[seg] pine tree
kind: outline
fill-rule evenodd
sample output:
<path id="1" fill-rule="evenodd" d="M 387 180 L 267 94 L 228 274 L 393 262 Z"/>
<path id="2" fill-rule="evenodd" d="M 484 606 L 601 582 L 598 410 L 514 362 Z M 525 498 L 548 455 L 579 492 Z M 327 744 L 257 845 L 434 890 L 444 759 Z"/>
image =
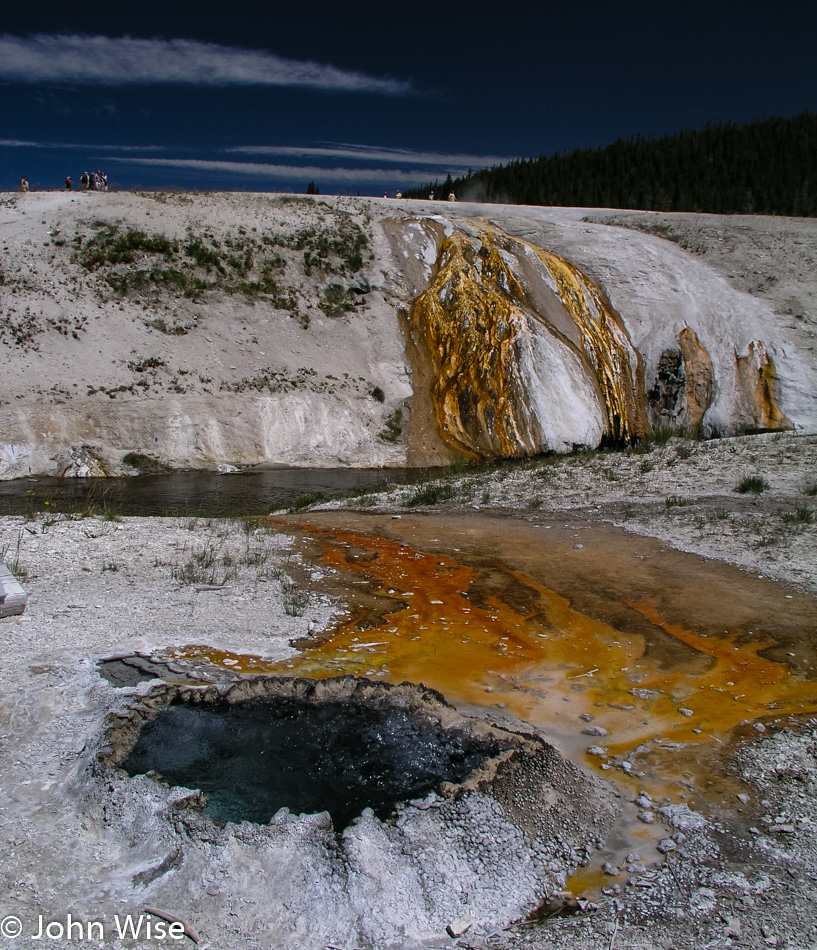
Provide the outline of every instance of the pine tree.
<path id="1" fill-rule="evenodd" d="M 445 199 L 452 190 L 459 196 L 474 194 L 481 200 L 546 205 L 631 208 L 648 210 L 817 216 L 817 177 L 815 170 L 817 151 L 817 114 L 803 113 L 792 119 L 776 117 L 741 126 L 734 123 L 708 123 L 704 128 L 656 138 L 635 137 L 595 150 L 586 149 L 512 162 L 452 180 L 450 173 L 442 186 L 437 183 L 407 192 L 406 197 L 426 197 L 430 190 Z"/>

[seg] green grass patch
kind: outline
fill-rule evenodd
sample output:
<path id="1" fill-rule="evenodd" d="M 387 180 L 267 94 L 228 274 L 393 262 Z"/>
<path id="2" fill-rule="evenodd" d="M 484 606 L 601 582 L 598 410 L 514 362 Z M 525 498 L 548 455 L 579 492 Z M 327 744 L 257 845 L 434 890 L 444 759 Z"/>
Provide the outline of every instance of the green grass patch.
<path id="1" fill-rule="evenodd" d="M 301 252 L 307 277 L 315 267 L 323 274 L 352 275 L 362 268 L 364 254 L 369 244 L 369 235 L 347 213 L 330 210 L 330 215 L 321 217 L 315 225 L 292 232 L 270 233 L 254 236 L 241 227 L 217 237 L 208 230 L 196 235 L 190 228 L 184 241 L 135 229 L 123 230 L 119 224 L 101 221 L 92 222 L 93 233 L 89 236 L 77 234 L 73 240 L 74 258 L 86 271 L 96 272 L 114 293 L 123 297 L 154 297 L 162 292 L 198 299 L 204 293 L 217 290 L 253 297 L 264 295 L 271 297 L 275 306 L 293 312 L 297 311 L 297 296 L 294 288 L 281 285 L 288 262 L 279 249 Z M 320 305 L 329 316 L 338 316 L 352 308 L 355 302 L 354 292 L 336 283 L 326 288 Z"/>
<path id="2" fill-rule="evenodd" d="M 813 510 L 807 506 L 799 506 L 793 511 L 785 512 L 782 517 L 785 522 L 802 525 L 813 524 L 815 520 L 815 514 Z"/>
<path id="3" fill-rule="evenodd" d="M 318 304 L 321 310 L 330 318 L 336 318 L 354 309 L 355 305 L 355 296 L 352 290 L 344 287 L 340 284 L 334 282 L 326 287 Z"/>
<path id="4" fill-rule="evenodd" d="M 178 243 L 160 234 L 149 235 L 140 230 L 129 230 L 122 233 L 117 225 L 106 223 L 90 238 L 83 242 L 78 252 L 78 262 L 88 271 L 94 270 L 103 265 L 129 264 L 134 262 L 137 254 L 159 255 L 169 259 L 180 250 Z"/>
<path id="5" fill-rule="evenodd" d="M 195 238 L 187 243 L 184 248 L 185 255 L 193 260 L 197 266 L 203 268 L 209 272 L 214 269 L 223 274 L 224 270 L 222 262 L 222 257 L 214 247 L 207 247 L 200 238 Z"/>
<path id="6" fill-rule="evenodd" d="M 455 496 L 455 488 L 449 483 L 432 482 L 422 486 L 411 495 L 403 503 L 403 507 L 411 507 L 423 505 L 433 505 L 445 500 L 449 500 Z"/>
<path id="7" fill-rule="evenodd" d="M 403 414 L 402 409 L 398 408 L 387 417 L 384 429 L 380 432 L 379 436 L 382 440 L 394 443 L 399 439 L 402 434 Z"/>
<path id="8" fill-rule="evenodd" d="M 328 500 L 331 497 L 325 493 L 317 492 L 298 497 L 288 509 L 289 512 L 296 512 L 317 503 Z"/>
<path id="9" fill-rule="evenodd" d="M 743 477 L 736 487 L 737 492 L 743 494 L 753 493 L 758 495 L 769 489 L 770 485 L 764 477 L 756 475 L 750 476 L 748 475 Z"/>

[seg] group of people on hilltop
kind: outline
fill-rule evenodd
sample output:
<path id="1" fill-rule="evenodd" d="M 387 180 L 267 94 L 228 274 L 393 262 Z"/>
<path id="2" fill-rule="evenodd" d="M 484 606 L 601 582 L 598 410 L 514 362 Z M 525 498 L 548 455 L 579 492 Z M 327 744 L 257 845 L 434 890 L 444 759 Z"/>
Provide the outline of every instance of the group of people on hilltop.
<path id="1" fill-rule="evenodd" d="M 86 170 L 79 179 L 83 190 L 108 191 L 108 182 L 106 173 L 102 171 L 97 171 L 90 174 Z M 71 179 L 66 179 L 66 187 L 70 187 L 67 183 Z"/>
<path id="2" fill-rule="evenodd" d="M 447 200 L 453 202 L 457 200 L 454 192 L 450 191 L 447 197 Z M 434 191 L 431 191 L 428 196 L 429 200 L 435 200 L 435 195 Z M 402 192 L 398 190 L 394 195 L 395 198 L 402 198 Z M 383 197 L 385 198 L 389 197 L 387 192 L 384 192 Z"/>
<path id="3" fill-rule="evenodd" d="M 108 191 L 108 180 L 105 171 L 97 171 L 89 174 L 86 170 L 82 175 L 80 179 L 82 190 Z M 27 177 L 23 176 L 20 181 L 20 189 L 23 193 L 28 192 L 30 187 Z M 71 177 L 67 176 L 64 181 L 64 186 L 66 190 L 72 190 L 73 186 L 73 181 Z"/>

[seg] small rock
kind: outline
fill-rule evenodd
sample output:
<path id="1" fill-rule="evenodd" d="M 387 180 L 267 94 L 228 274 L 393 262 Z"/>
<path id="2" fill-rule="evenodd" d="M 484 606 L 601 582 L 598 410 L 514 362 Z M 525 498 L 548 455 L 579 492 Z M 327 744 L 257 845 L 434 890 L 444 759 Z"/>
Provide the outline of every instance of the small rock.
<path id="1" fill-rule="evenodd" d="M 650 809 L 654 808 L 654 805 L 650 798 L 642 793 L 636 798 L 635 803 L 639 808 L 644 809 Z"/>
<path id="2" fill-rule="evenodd" d="M 600 737 L 609 735 L 608 731 L 602 727 L 593 725 L 582 728 L 582 734 L 592 736 L 598 736 Z"/>
<path id="3" fill-rule="evenodd" d="M 752 727 L 755 731 L 759 733 L 763 733 L 767 730 L 763 723 L 757 722 Z"/>
<path id="4" fill-rule="evenodd" d="M 582 713 L 579 718 L 583 720 L 584 721 L 588 722 L 592 721 L 594 717 L 591 714 L 587 713 Z"/>
<path id="5" fill-rule="evenodd" d="M 738 918 L 733 917 L 728 919 L 725 934 L 728 937 L 741 937 L 741 925 Z"/>
<path id="6" fill-rule="evenodd" d="M 671 826 L 679 830 L 688 832 L 701 830 L 706 827 L 706 820 L 703 816 L 696 812 L 691 811 L 686 804 L 663 806 L 660 810 L 661 816 L 665 818 Z"/>
<path id="7" fill-rule="evenodd" d="M 643 688 L 635 688 L 630 690 L 630 694 L 640 699 L 653 701 L 659 699 L 662 691 Z"/>
<path id="8" fill-rule="evenodd" d="M 678 710 L 680 714 L 686 717 L 690 717 L 693 715 L 693 711 L 687 708 L 682 707 Z"/>
<path id="9" fill-rule="evenodd" d="M 746 793 L 741 793 L 736 796 L 743 804 L 747 804 L 750 800 L 750 796 Z"/>
<path id="10" fill-rule="evenodd" d="M 446 931 L 450 937 L 457 938 L 463 935 L 472 926 L 472 919 L 466 916 L 463 916 L 446 926 Z"/>
<path id="11" fill-rule="evenodd" d="M 657 848 L 662 854 L 667 854 L 676 850 L 678 844 L 670 838 L 666 838 L 659 842 Z"/>
<path id="12" fill-rule="evenodd" d="M 609 749 L 602 747 L 597 746 L 593 745 L 587 749 L 587 754 L 595 756 L 603 756 L 607 755 Z"/>
<path id="13" fill-rule="evenodd" d="M 583 545 L 581 544 L 577 544 L 573 546 L 575 548 L 573 549 L 579 550 L 583 548 Z"/>
<path id="14" fill-rule="evenodd" d="M 638 820 L 646 824 L 650 824 L 655 822 L 655 815 L 650 811 L 641 811 L 638 815 Z"/>
<path id="15" fill-rule="evenodd" d="M 620 869 L 611 863 L 609 862 L 605 862 L 602 867 L 602 871 L 605 875 L 612 876 L 616 876 L 620 873 Z"/>

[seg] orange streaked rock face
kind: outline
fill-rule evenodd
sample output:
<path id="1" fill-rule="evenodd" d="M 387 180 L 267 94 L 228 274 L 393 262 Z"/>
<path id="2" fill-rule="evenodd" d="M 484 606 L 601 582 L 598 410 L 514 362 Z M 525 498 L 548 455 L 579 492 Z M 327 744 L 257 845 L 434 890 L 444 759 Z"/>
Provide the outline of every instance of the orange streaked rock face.
<path id="1" fill-rule="evenodd" d="M 738 392 L 740 408 L 744 414 L 744 426 L 765 429 L 793 428 L 791 423 L 778 405 L 779 399 L 779 387 L 774 361 L 760 341 L 750 341 L 746 355 L 735 355 L 736 388 Z"/>
<path id="2" fill-rule="evenodd" d="M 605 437 L 622 442 L 644 434 L 646 424 L 642 363 L 621 321 L 599 288 L 567 260 L 495 228 L 479 227 L 472 231 L 454 230 L 440 245 L 436 276 L 415 302 L 411 316 L 411 335 L 425 347 L 433 372 L 432 398 L 441 437 L 467 458 L 524 456 L 550 450 L 565 451 L 577 445 L 596 445 Z"/>

